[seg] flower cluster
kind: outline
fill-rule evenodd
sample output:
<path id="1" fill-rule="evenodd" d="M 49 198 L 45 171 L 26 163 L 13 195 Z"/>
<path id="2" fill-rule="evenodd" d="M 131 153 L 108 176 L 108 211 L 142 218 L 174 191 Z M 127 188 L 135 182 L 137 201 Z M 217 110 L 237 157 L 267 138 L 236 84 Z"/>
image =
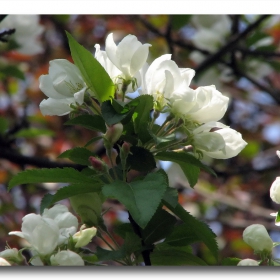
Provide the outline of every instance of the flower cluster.
<path id="1" fill-rule="evenodd" d="M 71 247 L 69 241 L 72 239 L 75 248 L 79 248 L 88 244 L 95 235 L 96 233 L 96 228 L 87 228 L 83 225 L 77 233 L 78 225 L 78 220 L 73 214 L 69 212 L 66 206 L 59 204 L 57 204 L 49 209 L 45 209 L 42 215 L 38 215 L 33 213 L 27 215 L 23 217 L 23 221 L 21 231 L 13 231 L 8 234 L 11 235 L 16 235 L 26 240 L 30 244 L 29 248 L 33 256 L 31 262 L 32 265 L 43 265 L 47 264 L 56 265 L 85 265 L 82 257 L 76 252 L 67 248 Z M 10 248 L 0 253 L 0 256 L 6 260 L 15 263 L 21 263 L 23 260 L 22 254 L 15 249 L 10 249 Z"/>
<path id="2" fill-rule="evenodd" d="M 229 98 L 218 91 L 214 85 L 199 87 L 195 89 L 190 87 L 191 81 L 195 74 L 195 70 L 188 68 L 181 68 L 172 60 L 170 54 L 163 55 L 153 61 L 149 66 L 147 62 L 150 44 L 141 44 L 134 35 L 128 35 L 116 46 L 112 33 L 106 38 L 105 51 L 100 51 L 100 45 L 96 45 L 95 58 L 104 68 L 114 83 L 116 89 L 115 96 L 125 99 L 127 93 L 137 92 L 141 95 L 149 95 L 153 97 L 154 103 L 154 110 L 157 115 L 167 112 L 171 117 L 182 122 L 184 132 L 188 135 L 195 154 L 201 154 L 219 159 L 226 159 L 237 155 L 247 144 L 242 138 L 240 133 L 218 122 L 223 118 L 228 106 Z M 94 97 L 78 68 L 74 64 L 62 59 L 57 59 L 50 62 L 49 74 L 40 77 L 40 88 L 49 98 L 41 102 L 40 106 L 41 112 L 45 115 L 64 115 L 87 106 L 86 96 Z"/>
<path id="3" fill-rule="evenodd" d="M 43 48 L 41 44 L 38 40 L 39 35 L 41 35 L 44 30 L 43 26 L 38 23 L 40 19 L 38 15 L 8 15 L 1 21 L 0 25 L 0 29 L 15 29 L 15 33 L 10 36 L 10 39 L 13 39 L 18 46 L 16 49 L 19 53 L 26 55 L 34 55 L 42 52 Z"/>

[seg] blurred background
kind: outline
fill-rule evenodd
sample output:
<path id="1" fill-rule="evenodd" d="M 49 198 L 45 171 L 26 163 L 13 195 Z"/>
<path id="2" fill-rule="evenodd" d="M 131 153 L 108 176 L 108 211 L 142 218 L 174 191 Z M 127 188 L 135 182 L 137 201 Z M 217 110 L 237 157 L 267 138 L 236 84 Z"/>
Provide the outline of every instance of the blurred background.
<path id="1" fill-rule="evenodd" d="M 164 163 L 164 167 L 170 176 L 170 184 L 179 190 L 179 201 L 192 215 L 207 222 L 218 237 L 221 257 L 254 258 L 252 249 L 242 241 L 242 233 L 244 228 L 254 223 L 264 224 L 274 242 L 280 242 L 280 228 L 275 226 L 274 217 L 269 215 L 278 211 L 280 207 L 270 199 L 269 191 L 272 183 L 280 173 L 280 159 L 275 155 L 280 145 L 280 15 L 103 15 L 84 15 L 16 15 L 0 16 L 0 213 L 0 251 L 4 250 L 7 241 L 11 247 L 21 248 L 24 244 L 18 237 L 7 235 L 11 231 L 20 230 L 23 216 L 29 213 L 39 213 L 40 200 L 47 192 L 51 193 L 64 185 L 48 183 L 36 185 L 32 184 L 17 186 L 7 193 L 7 184 L 15 173 L 29 168 L 60 167 L 70 163 L 56 157 L 64 151 L 77 146 L 83 146 L 95 135 L 81 127 L 63 126 L 70 116 L 43 116 L 39 109 L 39 103 L 46 97 L 39 89 L 39 75 L 47 74 L 50 60 L 63 58 L 72 62 L 65 31 L 70 32 L 77 41 L 94 54 L 96 44 L 100 44 L 102 51 L 107 35 L 113 31 L 116 44 L 127 34 L 134 34 L 141 43 L 151 43 L 148 64 L 161 55 L 169 53 L 180 68 L 191 68 L 197 71 L 191 85 L 194 89 L 199 86 L 215 85 L 218 90 L 230 98 L 229 108 L 221 122 L 240 132 L 248 145 L 237 157 L 225 160 L 204 159 L 217 173 L 217 178 L 202 171 L 195 189 L 190 188 L 185 177 L 175 164 Z M 116 225 L 127 221 L 127 213 L 118 203 L 108 202 L 104 208 L 112 207 L 105 215 L 105 221 L 112 231 Z M 204 244 L 197 244 L 194 251 L 210 264 L 215 262 Z M 88 147 L 102 157 L 104 152 L 98 142 Z M 94 248 L 97 244 L 106 248 L 106 244 L 95 238 L 90 246 Z M 280 250 L 274 248 L 275 257 L 280 257 Z M 70 203 L 66 200 L 61 202 L 70 208 Z"/>

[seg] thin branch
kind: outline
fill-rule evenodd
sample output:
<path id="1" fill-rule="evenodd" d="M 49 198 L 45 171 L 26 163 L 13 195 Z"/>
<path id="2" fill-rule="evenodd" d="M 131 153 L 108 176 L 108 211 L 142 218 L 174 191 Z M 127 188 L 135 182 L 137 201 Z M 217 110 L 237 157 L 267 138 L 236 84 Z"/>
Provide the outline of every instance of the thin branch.
<path id="1" fill-rule="evenodd" d="M 252 50 L 240 47 L 235 48 L 235 51 L 238 51 L 245 55 L 256 56 L 260 56 L 266 58 L 280 57 L 280 52 L 267 51 L 259 50 Z"/>

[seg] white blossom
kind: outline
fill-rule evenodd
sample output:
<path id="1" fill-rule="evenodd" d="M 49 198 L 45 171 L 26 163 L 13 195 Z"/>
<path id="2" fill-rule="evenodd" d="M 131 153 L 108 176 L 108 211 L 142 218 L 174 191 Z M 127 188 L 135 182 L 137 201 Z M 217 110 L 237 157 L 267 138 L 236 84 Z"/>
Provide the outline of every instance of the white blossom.
<path id="1" fill-rule="evenodd" d="M 264 226 L 260 224 L 254 224 L 249 226 L 244 230 L 243 235 L 243 240 L 257 252 L 261 252 L 265 251 L 267 252 L 271 252 L 273 247 L 273 242 Z"/>
<path id="2" fill-rule="evenodd" d="M 276 152 L 276 154 L 280 159 L 280 151 L 278 149 Z"/>
<path id="3" fill-rule="evenodd" d="M 138 40 L 136 36 L 128 34 L 117 46 L 114 41 L 113 37 L 113 33 L 110 33 L 106 39 L 105 46 L 105 50 L 108 57 L 111 61 L 124 75 L 125 79 L 130 80 L 134 77 L 137 72 L 143 67 L 146 62 L 149 52 L 150 44 L 141 44 Z"/>
<path id="4" fill-rule="evenodd" d="M 9 39 L 14 39 L 19 46 L 17 49 L 18 52 L 27 55 L 34 55 L 42 52 L 43 50 L 42 44 L 38 40 L 39 35 L 44 31 L 44 27 L 39 24 L 40 17 L 37 15 L 17 15 L 13 14 L 5 17 L 0 23 L 0 29 L 15 29 L 15 33 L 9 36 Z"/>
<path id="5" fill-rule="evenodd" d="M 173 96 L 174 91 L 180 91 L 184 89 L 188 89 L 191 91 L 189 88 L 190 83 L 195 74 L 195 70 L 188 68 L 179 68 L 175 62 L 171 60 L 171 54 L 167 54 L 161 56 L 153 61 L 151 65 L 142 70 L 142 78 L 141 89 L 139 90 L 140 94 L 147 94 L 152 95 L 156 103 L 158 108 L 161 109 L 167 104 L 169 99 Z"/>
<path id="6" fill-rule="evenodd" d="M 83 266 L 85 265 L 83 259 L 76 253 L 69 250 L 64 250 L 59 252 L 55 255 L 51 256 L 50 260 L 52 265 L 55 266 Z"/>
<path id="7" fill-rule="evenodd" d="M 22 255 L 18 250 L 19 249 L 13 248 L 8 248 L 1 252 L 0 253 L 0 257 L 5 259 L 13 263 L 20 263 L 24 261 L 24 257 Z"/>
<path id="8" fill-rule="evenodd" d="M 42 215 L 43 218 L 49 218 L 55 221 L 59 229 L 59 234 L 60 232 L 59 238 L 58 245 L 60 245 L 66 242 L 67 242 L 68 238 L 76 233 L 78 226 L 78 220 L 76 216 L 69 212 L 67 207 L 63 205 L 59 204 L 54 205 L 51 209 L 45 209 Z"/>
<path id="9" fill-rule="evenodd" d="M 247 258 L 248 259 L 244 259 L 240 261 L 237 265 L 238 266 L 259 266 L 259 262 L 255 260 Z"/>
<path id="10" fill-rule="evenodd" d="M 242 149 L 247 145 L 247 142 L 243 140 L 241 134 L 235 130 L 230 128 L 223 124 L 218 122 L 209 122 L 193 130 L 194 138 L 194 143 L 195 147 L 199 148 L 204 154 L 212 158 L 221 159 L 227 159 L 235 156 L 239 154 Z M 213 128 L 215 131 L 210 132 Z"/>
<path id="11" fill-rule="evenodd" d="M 48 255 L 54 251 L 58 244 L 59 236 L 59 229 L 57 225 L 54 220 L 47 218 L 43 218 L 42 216 L 32 213 L 23 217 L 23 221 L 21 231 L 13 231 L 8 234 L 11 235 L 16 235 L 27 240 L 31 245 L 34 250 L 38 252 L 38 254 L 43 256 Z"/>
<path id="12" fill-rule="evenodd" d="M 186 87 L 184 89 L 174 92 L 170 100 L 171 106 L 171 112 L 181 118 L 187 118 L 200 123 L 204 123 L 212 121 L 217 121 L 221 119 L 224 115 L 228 107 L 229 98 L 225 96 L 217 90 L 215 85 L 209 86 L 199 87 L 195 90 Z"/>
<path id="13" fill-rule="evenodd" d="M 42 101 L 39 106 L 41 111 L 43 115 L 56 115 L 61 116 L 69 113 L 72 109 L 69 105 L 77 103 L 80 105 L 84 103 L 84 95 L 87 87 L 82 77 L 80 70 L 73 64 L 67 60 L 63 59 L 57 59 L 50 61 L 49 74 L 40 76 L 39 81 L 40 82 L 39 86 L 43 93 L 49 98 Z"/>

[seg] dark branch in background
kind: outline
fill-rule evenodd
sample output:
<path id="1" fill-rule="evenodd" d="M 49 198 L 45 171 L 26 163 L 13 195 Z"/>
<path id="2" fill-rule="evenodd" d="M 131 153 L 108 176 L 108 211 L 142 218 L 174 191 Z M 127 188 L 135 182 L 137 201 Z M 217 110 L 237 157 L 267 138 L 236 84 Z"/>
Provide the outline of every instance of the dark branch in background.
<path id="1" fill-rule="evenodd" d="M 0 15 L 0 23 L 4 18 L 8 15 Z"/>
<path id="2" fill-rule="evenodd" d="M 14 29 L 7 29 L 9 30 L 5 30 L 1 32 L 0 33 L 0 41 L 6 43 L 9 41 L 4 37 L 8 37 L 7 36 L 12 34 L 15 33 L 16 30 Z"/>
<path id="3" fill-rule="evenodd" d="M 240 52 L 245 55 L 256 56 L 260 56 L 265 58 L 276 57 L 280 57 L 280 52 L 263 51 L 261 50 L 252 50 L 240 47 L 236 47 L 235 50 Z"/>
<path id="4" fill-rule="evenodd" d="M 169 51 L 169 52 L 172 56 L 173 58 L 174 53 L 174 49 L 171 35 L 172 29 L 171 18 L 170 16 L 168 22 L 165 35 L 165 39 L 168 45 Z"/>
<path id="5" fill-rule="evenodd" d="M 207 58 L 195 69 L 196 73 L 197 74 L 203 71 L 211 66 L 215 63 L 219 61 L 222 56 L 231 51 L 235 48 L 239 41 L 244 38 L 253 30 L 260 25 L 263 21 L 269 17 L 269 15 L 261 15 L 258 20 L 248 26 L 245 30 L 229 39 L 228 43 L 223 46 L 215 53 L 211 55 Z"/>
<path id="6" fill-rule="evenodd" d="M 0 158 L 2 159 L 6 159 L 12 162 L 21 166 L 26 165 L 30 165 L 35 166 L 41 168 L 58 168 L 71 167 L 76 169 L 80 171 L 81 170 L 86 167 L 81 165 L 68 163 L 62 163 L 51 161 L 47 158 L 42 157 L 30 156 L 21 155 L 21 154 L 17 152 L 10 149 L 2 149 L 1 147 L 0 152 Z"/>

